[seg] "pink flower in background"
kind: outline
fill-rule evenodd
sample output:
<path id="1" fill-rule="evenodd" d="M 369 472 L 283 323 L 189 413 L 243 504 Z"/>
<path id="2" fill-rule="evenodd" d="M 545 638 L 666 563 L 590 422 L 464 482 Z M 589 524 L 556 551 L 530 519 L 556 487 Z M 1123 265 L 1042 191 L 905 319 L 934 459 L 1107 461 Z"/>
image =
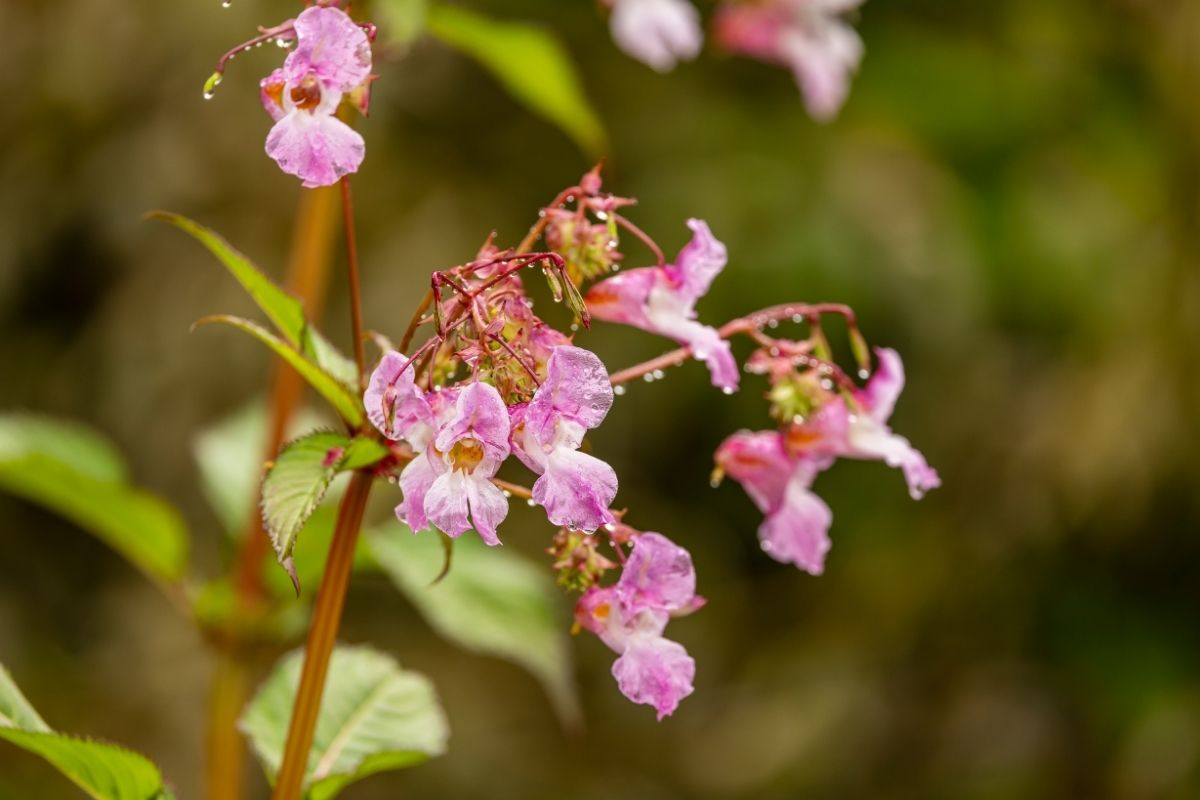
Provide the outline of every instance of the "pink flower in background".
<path id="1" fill-rule="evenodd" d="M 718 12 L 715 22 L 715 34 L 718 41 L 730 51 L 789 68 L 801 88 L 810 114 L 821 122 L 832 119 L 842 107 L 848 94 L 851 75 L 856 71 L 863 54 L 862 41 L 853 28 L 842 19 L 841 15 L 860 6 L 864 0 L 766 0 L 752 3 L 725 3 Z"/>
<path id="2" fill-rule="evenodd" d="M 662 636 L 670 617 L 690 613 L 704 602 L 695 593 L 696 580 L 690 554 L 659 533 L 647 532 L 634 537 L 632 553 L 627 560 L 617 584 L 607 588 L 592 587 L 579 599 L 576 609 L 576 618 L 580 626 L 594 633 L 611 649 L 620 655 L 611 668 L 621 692 L 633 702 L 654 706 L 659 720 L 674 712 L 681 700 L 692 693 L 695 664 L 683 646 Z"/>
<path id="3" fill-rule="evenodd" d="M 496 531 L 508 512 L 508 498 L 490 481 L 509 453 L 509 413 L 495 387 L 483 382 L 473 382 L 464 387 L 435 393 L 436 428 L 434 440 L 404 468 L 399 479 L 405 498 L 396 513 L 413 531 L 423 530 L 431 523 L 452 538 L 473 527 L 488 545 L 500 544 Z"/>
<path id="4" fill-rule="evenodd" d="M 911 445 L 907 439 L 892 432 L 887 423 L 905 383 L 903 363 L 897 351 L 878 347 L 875 351 L 879 365 L 864 389 L 856 395 L 863 413 L 849 415 L 846 436 L 846 449 L 844 454 L 850 457 L 882 460 L 888 465 L 902 470 L 913 499 L 921 499 L 926 492 L 942 485 L 938 474 L 926 461 L 923 455 Z"/>
<path id="5" fill-rule="evenodd" d="M 789 454 L 784 435 L 778 431 L 749 432 L 741 431 L 727 438 L 716 451 L 715 460 L 720 470 L 739 482 L 766 518 L 757 531 L 763 550 L 778 561 L 792 564 L 813 575 L 822 575 L 826 553 L 830 548 L 828 532 L 832 519 L 830 508 L 809 489 L 817 474 L 832 464 L 833 458 L 828 456 L 806 457 Z"/>
<path id="6" fill-rule="evenodd" d="M 527 404 L 512 409 L 512 446 L 519 459 L 540 476 L 533 486 L 533 501 L 545 508 L 549 520 L 556 525 L 589 532 L 614 521 L 608 509 L 617 492 L 617 476 L 608 464 L 578 450 L 587 430 L 599 426 L 611 407 L 613 394 L 607 371 L 599 358 L 589 351 L 573 346 L 555 346 L 547 362 L 546 377 Z"/>
<path id="7" fill-rule="evenodd" d="M 330 185 L 359 168 L 365 153 L 364 139 L 335 115 L 344 95 L 363 89 L 369 81 L 372 60 L 368 36 L 345 12 L 335 7 L 311 6 L 295 19 L 296 49 L 289 54 L 283 66 L 261 82 L 261 96 L 265 108 L 276 122 L 266 139 L 266 152 L 287 173 L 301 178 L 305 187 Z"/>
<path id="8" fill-rule="evenodd" d="M 611 0 L 610 29 L 614 40 L 625 53 L 660 72 L 670 71 L 679 60 L 691 60 L 700 52 L 703 37 L 698 10 L 687 0 Z"/>
<path id="9" fill-rule="evenodd" d="M 586 301 L 593 317 L 630 325 L 671 338 L 691 348 L 694 356 L 708 365 L 713 384 L 730 392 L 737 388 L 740 376 L 729 345 L 715 329 L 696 322 L 695 304 L 708 290 L 712 282 L 726 265 L 727 257 L 725 245 L 715 238 L 705 221 L 692 219 L 687 223 L 693 234 L 691 241 L 682 249 L 673 264 L 629 270 L 595 284 L 588 293 Z"/>

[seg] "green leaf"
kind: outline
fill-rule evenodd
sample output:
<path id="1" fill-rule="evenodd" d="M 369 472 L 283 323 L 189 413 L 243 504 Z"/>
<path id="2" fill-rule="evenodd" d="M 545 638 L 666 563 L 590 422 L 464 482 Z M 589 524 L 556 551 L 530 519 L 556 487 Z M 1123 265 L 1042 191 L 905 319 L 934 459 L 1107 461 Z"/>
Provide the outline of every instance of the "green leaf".
<path id="1" fill-rule="evenodd" d="M 444 753 L 449 732 L 446 720 L 431 682 L 420 674 L 402 670 L 391 657 L 366 647 L 340 647 L 334 649 L 306 772 L 305 787 L 308 800 L 329 800 L 347 785 L 376 772 L 411 766 Z M 273 782 L 279 767 L 303 661 L 302 650 L 285 656 L 248 706 L 240 724 Z"/>
<path id="2" fill-rule="evenodd" d="M 427 19 L 430 33 L 478 61 L 519 101 L 563 130 L 592 158 L 601 157 L 607 147 L 604 129 L 586 96 L 576 69 L 559 41 L 543 28 L 527 24 L 496 21 L 464 8 L 439 3 L 429 8 Z"/>
<path id="3" fill-rule="evenodd" d="M 452 567 L 440 582 L 432 583 L 444 566 L 445 554 L 437 536 L 428 534 L 411 535 L 407 529 L 392 526 L 365 532 L 378 564 L 441 636 L 472 652 L 503 658 L 528 670 L 542 683 L 565 724 L 576 724 L 580 713 L 571 662 L 568 632 L 570 623 L 561 612 L 560 592 L 555 587 L 549 572 L 508 549 L 490 548 L 471 535 L 457 538 Z"/>
<path id="4" fill-rule="evenodd" d="M 5 668 L 0 664 L 0 738 L 43 758 L 96 800 L 166 800 L 169 796 L 158 768 L 145 757 L 117 746 L 52 732 L 18 689 Z"/>
<path id="5" fill-rule="evenodd" d="M 359 427 L 363 422 L 364 417 L 360 398 L 349 388 L 293 347 L 251 321 L 228 315 L 217 315 L 202 319 L 197 324 L 217 322 L 227 324 L 246 332 L 263 342 L 292 367 L 320 394 L 333 405 L 334 409 L 353 427 Z"/>
<path id="6" fill-rule="evenodd" d="M 301 302 L 274 283 L 247 257 L 234 248 L 220 235 L 199 223 L 174 213 L 157 211 L 147 214 L 147 218 L 167 222 L 192 236 L 209 250 L 229 271 L 271 321 L 287 343 L 336 379 L 351 386 L 357 384 L 357 369 L 354 363 L 345 357 L 308 322 Z"/>
<path id="7" fill-rule="evenodd" d="M 239 537 L 244 533 L 252 513 L 257 513 L 259 486 L 266 468 L 267 412 L 265 401 L 257 400 L 236 411 L 201 433 L 193 442 L 193 452 L 199 471 L 201 488 L 225 528 L 232 536 Z M 293 414 L 288 426 L 288 437 L 293 438 L 329 422 L 311 409 L 302 409 Z"/>
<path id="8" fill-rule="evenodd" d="M 407 47 L 422 34 L 426 26 L 426 16 L 429 4 L 427 0 L 379 0 L 373 5 L 372 10 L 379 22 L 381 30 L 388 43 Z"/>
<path id="9" fill-rule="evenodd" d="M 0 489 L 37 503 L 95 535 L 154 579 L 171 582 L 181 579 L 186 568 L 188 543 L 185 527 L 177 511 L 162 499 L 124 483 L 125 468 L 109 444 L 77 425 L 17 414 L 0 417 Z"/>
<path id="10" fill-rule="evenodd" d="M 360 437 L 352 439 L 344 435 L 330 432 L 316 432 L 286 445 L 265 477 L 262 487 L 262 503 L 264 524 L 270 536 L 280 562 L 292 573 L 294 583 L 297 579 L 291 559 L 298 534 L 321 501 L 337 474 L 367 466 L 386 456 L 389 450 L 375 440 Z"/>

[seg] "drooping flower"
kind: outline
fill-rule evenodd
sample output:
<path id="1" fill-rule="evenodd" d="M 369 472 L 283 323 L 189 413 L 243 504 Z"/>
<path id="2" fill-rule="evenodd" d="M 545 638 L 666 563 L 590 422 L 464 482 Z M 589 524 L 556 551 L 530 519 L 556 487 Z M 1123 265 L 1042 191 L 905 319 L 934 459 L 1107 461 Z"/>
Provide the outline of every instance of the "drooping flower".
<path id="1" fill-rule="evenodd" d="M 804 457 L 788 453 L 785 436 L 780 431 L 741 431 L 727 438 L 717 449 L 715 459 L 719 470 L 738 481 L 765 517 L 758 530 L 761 545 L 767 554 L 779 561 L 792 564 L 813 575 L 822 575 L 826 553 L 830 548 L 828 530 L 832 520 L 832 511 L 810 488 L 817 474 L 834 460 L 826 456 Z"/>
<path id="2" fill-rule="evenodd" d="M 890 466 L 903 471 L 912 499 L 921 499 L 926 492 L 940 486 L 941 482 L 937 472 L 929 466 L 924 457 L 907 439 L 894 433 L 887 424 L 905 382 L 903 363 L 898 353 L 890 348 L 875 348 L 878 366 L 865 388 L 856 395 L 863 413 L 849 415 L 844 456 L 882 460 Z"/>
<path id="3" fill-rule="evenodd" d="M 662 637 L 669 618 L 690 613 L 704 602 L 695 593 L 696 580 L 690 554 L 659 533 L 647 532 L 633 538 L 633 550 L 616 585 L 608 587 L 593 587 L 582 595 L 576 607 L 576 618 L 579 625 L 597 635 L 606 646 L 621 655 L 613 664 L 612 672 L 622 693 L 633 702 L 654 706 L 659 720 L 674 712 L 681 700 L 693 692 L 695 663 L 682 645 Z"/>
<path id="4" fill-rule="evenodd" d="M 610 30 L 614 40 L 625 53 L 659 72 L 669 72 L 679 60 L 691 60 L 699 53 L 704 38 L 697 9 L 687 0 L 611 0 Z"/>
<path id="5" fill-rule="evenodd" d="M 841 18 L 844 13 L 860 6 L 864 0 L 767 0 L 753 3 L 727 3 L 719 9 L 715 22 L 715 34 L 719 42 L 730 51 L 786 67 L 791 70 L 803 93 L 809 113 L 818 120 L 827 121 L 835 116 L 847 98 L 851 76 L 860 63 L 863 52 L 862 42 L 855 30 Z"/>
<path id="6" fill-rule="evenodd" d="M 282 66 L 261 82 L 261 95 L 264 106 L 275 122 L 266 140 L 266 152 L 287 173 L 301 178 L 305 187 L 330 185 L 359 168 L 365 153 L 363 137 L 335 116 L 345 95 L 363 96 L 369 82 L 372 59 L 368 36 L 344 11 L 334 6 L 315 5 L 308 8 L 297 17 L 294 24 L 296 46 Z"/>
<path id="7" fill-rule="evenodd" d="M 525 465 L 540 475 L 532 490 L 534 502 L 544 507 L 551 522 L 557 525 L 590 532 L 615 520 L 608 509 L 616 494 L 618 483 L 615 472 L 608 464 L 579 450 L 587 430 L 599 426 L 612 406 L 613 394 L 607 371 L 599 358 L 589 351 L 575 346 L 563 345 L 552 348 L 546 367 L 546 377 L 528 403 L 512 408 L 512 449 Z"/>
<path id="8" fill-rule="evenodd" d="M 731 393 L 738 385 L 740 376 L 729 345 L 714 328 L 702 324 L 696 320 L 695 304 L 708 290 L 712 282 L 725 266 L 727 259 L 726 246 L 714 237 L 708 225 L 702 220 L 690 219 L 687 224 L 693 233 L 692 240 L 683 247 L 673 264 L 628 270 L 595 284 L 587 294 L 586 301 L 594 317 L 633 326 L 668 337 L 691 348 L 694 356 L 708 365 L 713 384 Z"/>

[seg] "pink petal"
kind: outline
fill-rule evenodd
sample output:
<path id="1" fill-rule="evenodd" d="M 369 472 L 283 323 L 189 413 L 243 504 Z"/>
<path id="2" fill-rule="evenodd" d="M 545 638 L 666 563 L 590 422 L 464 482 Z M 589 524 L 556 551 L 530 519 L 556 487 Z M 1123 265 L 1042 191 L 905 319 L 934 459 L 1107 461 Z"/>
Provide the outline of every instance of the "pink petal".
<path id="1" fill-rule="evenodd" d="M 282 100 L 282 94 L 286 89 L 286 81 L 282 69 L 276 69 L 267 77 L 260 81 L 260 99 L 265 109 L 272 119 L 277 122 L 286 115 Z"/>
<path id="2" fill-rule="evenodd" d="M 438 477 L 429 488 L 425 497 L 424 510 L 430 520 L 437 528 L 453 538 L 472 528 L 469 519 L 469 499 L 467 487 L 470 478 L 460 471 L 449 470 Z"/>
<path id="3" fill-rule="evenodd" d="M 604 419 L 613 404 L 613 392 L 607 370 L 599 358 L 592 352 L 575 346 L 559 346 L 553 350 L 547 363 L 547 375 L 529 403 L 526 419 L 538 440 L 544 444 L 553 443 L 554 427 L 560 419 L 569 420 L 589 429 L 597 427 Z"/>
<path id="4" fill-rule="evenodd" d="M 860 393 L 860 398 L 872 418 L 882 423 L 888 421 L 905 384 L 905 373 L 901 358 L 895 350 L 888 348 L 875 348 L 878 364 L 868 383 Z"/>
<path id="5" fill-rule="evenodd" d="M 335 117 L 298 110 L 293 110 L 278 121 L 267 136 L 266 151 L 284 172 L 302 178 L 304 187 L 311 188 L 334 184 L 343 176 L 357 171 L 365 155 L 365 144 L 361 135 Z"/>
<path id="6" fill-rule="evenodd" d="M 509 455 L 510 415 L 497 389 L 490 384 L 475 380 L 459 392 L 451 415 L 438 432 L 435 445 L 440 452 L 448 452 L 454 444 L 466 438 L 472 438 L 479 441 L 487 452 L 490 460 L 495 462 L 493 469 Z"/>
<path id="7" fill-rule="evenodd" d="M 703 40 L 698 11 L 686 0 L 616 0 L 610 21 L 610 28 L 614 40 L 623 51 L 659 72 L 666 72 L 673 68 L 677 60 L 690 60 L 699 53 Z"/>
<path id="8" fill-rule="evenodd" d="M 543 475 L 533 485 L 533 500 L 546 510 L 548 519 L 555 525 L 588 532 L 615 521 L 609 510 L 618 488 L 617 476 L 608 464 L 589 455 L 566 448 L 559 448 L 549 454 Z"/>
<path id="9" fill-rule="evenodd" d="M 310 6 L 295 19 L 297 45 L 285 62 L 284 69 L 289 83 L 298 83 L 311 71 L 315 72 L 325 86 L 341 93 L 346 93 L 364 82 L 369 76 L 372 62 L 370 44 L 365 32 L 343 11 L 335 7 Z"/>
<path id="10" fill-rule="evenodd" d="M 646 609 L 657 609 L 671 611 L 687 608 L 695 599 L 696 577 L 690 553 L 659 533 L 645 532 L 633 538 L 633 550 L 626 562 L 617 586 L 629 612 L 635 614 Z"/>
<path id="11" fill-rule="evenodd" d="M 407 357 L 400 353 L 393 351 L 385 354 L 371 376 L 363 400 L 369 420 L 383 435 L 392 440 L 408 439 L 416 449 L 424 449 L 425 441 L 412 442 L 413 438 L 424 439 L 428 434 L 428 428 L 432 423 L 432 411 L 423 391 L 414 384 L 414 370 Z M 421 430 L 420 434 L 413 430 L 419 426 Z M 407 364 L 407 369 L 400 371 Z"/>
<path id="12" fill-rule="evenodd" d="M 772 513 L 782 504 L 792 468 L 781 434 L 776 431 L 765 431 L 757 432 L 741 431 L 728 437 L 718 448 L 714 456 L 717 467 L 739 483 L 763 513 Z"/>
<path id="13" fill-rule="evenodd" d="M 852 426 L 849 440 L 850 448 L 848 455 L 859 458 L 878 459 L 895 468 L 900 468 L 903 472 L 912 498 L 918 500 L 928 491 L 942 485 L 938 473 L 928 465 L 923 455 L 905 438 L 894 433 L 884 425 L 873 421 L 860 419 Z"/>
<path id="14" fill-rule="evenodd" d="M 629 638 L 624 654 L 613 663 L 612 672 L 622 693 L 633 702 L 653 706 L 660 721 L 675 710 L 681 700 L 692 693 L 695 670 L 695 663 L 682 645 L 658 636 L 644 634 Z"/>
<path id="15" fill-rule="evenodd" d="M 694 300 L 706 294 L 716 276 L 723 270 L 727 262 L 727 251 L 725 245 L 714 237 L 706 222 L 698 219 L 689 219 L 687 224 L 693 233 L 692 239 L 678 254 L 674 266 L 682 281 L 681 291 Z"/>
<path id="16" fill-rule="evenodd" d="M 430 487 L 445 469 L 440 459 L 433 460 L 423 451 L 415 457 L 401 472 L 399 482 L 403 495 L 403 500 L 396 508 L 396 514 L 400 521 L 415 532 L 428 528 L 429 521 L 425 511 L 425 500 Z"/>
<path id="17" fill-rule="evenodd" d="M 828 530 L 832 521 L 832 513 L 824 501 L 810 491 L 804 481 L 794 481 L 789 485 L 784 503 L 777 511 L 767 516 L 759 530 L 759 536 L 764 551 L 773 558 L 784 563 L 791 563 L 814 576 L 823 573 L 825 556 L 831 546 L 828 536 Z"/>
<path id="18" fill-rule="evenodd" d="M 496 530 L 506 517 L 509 509 L 508 501 L 500 489 L 483 477 L 471 476 L 466 482 L 466 487 L 471 516 L 474 527 L 484 542 L 491 546 L 501 544 Z"/>
<path id="19" fill-rule="evenodd" d="M 584 298 L 590 314 L 597 319 L 629 325 L 651 331 L 653 327 L 646 317 L 645 308 L 649 295 L 659 278 L 660 270 L 656 267 L 645 267 L 624 271 L 594 284 Z"/>

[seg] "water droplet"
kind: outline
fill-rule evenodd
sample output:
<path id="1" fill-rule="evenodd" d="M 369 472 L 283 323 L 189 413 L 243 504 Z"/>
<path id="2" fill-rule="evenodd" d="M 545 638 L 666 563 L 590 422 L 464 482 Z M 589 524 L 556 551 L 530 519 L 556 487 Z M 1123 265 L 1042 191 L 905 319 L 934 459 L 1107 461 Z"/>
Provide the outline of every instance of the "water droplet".
<path id="1" fill-rule="evenodd" d="M 779 323 L 778 319 L 771 319 L 767 321 L 767 326 L 773 329 L 778 327 Z"/>
<path id="2" fill-rule="evenodd" d="M 833 389 L 834 387 L 833 381 L 827 378 L 822 379 L 820 383 L 822 388 L 828 391 Z"/>
<path id="3" fill-rule="evenodd" d="M 796 313 L 792 317 L 792 321 L 797 324 L 804 322 L 804 315 Z"/>
<path id="4" fill-rule="evenodd" d="M 626 392 L 626 387 L 623 385 L 617 385 L 613 387 L 613 391 L 614 395 L 619 396 L 623 396 Z"/>
<path id="5" fill-rule="evenodd" d="M 648 373 L 643 376 L 643 380 L 648 383 L 652 383 L 655 379 L 653 373 Z"/>
<path id="6" fill-rule="evenodd" d="M 655 380 L 661 380 L 664 376 L 663 370 L 659 369 L 655 369 L 652 374 L 653 374 Z"/>
<path id="7" fill-rule="evenodd" d="M 527 506 L 532 507 L 534 507 L 536 504 L 533 498 L 528 498 L 526 501 Z"/>
<path id="8" fill-rule="evenodd" d="M 726 395 L 730 395 L 734 394 L 735 390 L 733 387 L 727 386 L 722 388 L 722 392 Z"/>
<path id="9" fill-rule="evenodd" d="M 232 5 L 232 0 L 222 0 L 221 4 L 222 8 L 230 8 Z"/>
<path id="10" fill-rule="evenodd" d="M 607 523 L 603 526 L 606 531 L 611 532 L 616 531 L 616 526 L 612 523 Z"/>
<path id="11" fill-rule="evenodd" d="M 505 498 L 511 498 L 512 496 L 512 492 L 508 490 L 503 488 L 502 493 Z"/>
<path id="12" fill-rule="evenodd" d="M 572 323 L 570 326 L 570 330 L 573 332 L 577 332 L 579 329 L 579 325 L 576 323 Z"/>
<path id="13" fill-rule="evenodd" d="M 718 488 L 721 482 L 718 478 L 711 478 L 709 484 L 711 488 Z"/>
<path id="14" fill-rule="evenodd" d="M 265 42 L 266 41 L 260 41 L 255 43 L 255 47 L 258 48 L 262 47 Z"/>
<path id="15" fill-rule="evenodd" d="M 859 378 L 865 380 L 870 377 L 870 371 L 865 368 L 860 368 L 857 373 Z"/>

